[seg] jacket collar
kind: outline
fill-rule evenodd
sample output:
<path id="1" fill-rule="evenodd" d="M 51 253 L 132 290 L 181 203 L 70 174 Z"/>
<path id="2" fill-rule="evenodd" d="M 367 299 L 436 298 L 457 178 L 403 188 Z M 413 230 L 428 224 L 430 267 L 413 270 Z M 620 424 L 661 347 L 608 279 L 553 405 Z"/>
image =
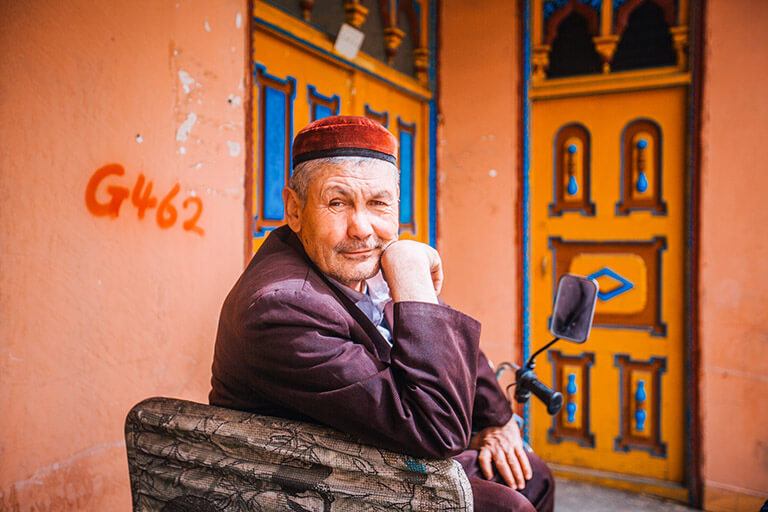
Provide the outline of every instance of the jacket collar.
<path id="1" fill-rule="evenodd" d="M 275 230 L 285 243 L 299 254 L 307 263 L 310 269 L 317 274 L 330 289 L 355 321 L 360 325 L 371 341 L 380 360 L 389 363 L 391 348 L 388 342 L 372 322 L 340 288 L 335 284 L 333 280 L 320 270 L 307 254 L 298 237 L 287 225 Z M 393 342 L 394 340 L 393 306 L 391 301 L 385 307 L 384 314 L 393 332 Z"/>

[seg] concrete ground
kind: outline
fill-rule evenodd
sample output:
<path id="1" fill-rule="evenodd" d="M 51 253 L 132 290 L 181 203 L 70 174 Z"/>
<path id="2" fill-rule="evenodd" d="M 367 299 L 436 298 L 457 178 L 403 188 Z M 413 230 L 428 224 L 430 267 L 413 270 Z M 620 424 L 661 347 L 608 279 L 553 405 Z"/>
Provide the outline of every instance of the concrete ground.
<path id="1" fill-rule="evenodd" d="M 607 488 L 591 484 L 560 478 L 556 478 L 555 512 L 648 512 L 655 511 L 688 512 L 697 512 L 698 509 L 694 509 L 681 504 L 653 497 L 635 494 L 625 491 Z"/>

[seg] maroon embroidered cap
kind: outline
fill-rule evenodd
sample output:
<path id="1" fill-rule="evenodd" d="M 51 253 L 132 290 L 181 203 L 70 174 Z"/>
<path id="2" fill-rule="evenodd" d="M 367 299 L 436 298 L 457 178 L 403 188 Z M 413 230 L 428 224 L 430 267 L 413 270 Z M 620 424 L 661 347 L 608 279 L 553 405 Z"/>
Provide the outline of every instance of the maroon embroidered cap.
<path id="1" fill-rule="evenodd" d="M 293 167 L 303 162 L 314 159 L 341 156 L 355 156 L 382 159 L 396 165 L 397 155 L 397 138 L 378 122 L 364 117 L 354 116 L 331 116 L 312 122 L 300 131 L 296 136 L 293 143 Z"/>

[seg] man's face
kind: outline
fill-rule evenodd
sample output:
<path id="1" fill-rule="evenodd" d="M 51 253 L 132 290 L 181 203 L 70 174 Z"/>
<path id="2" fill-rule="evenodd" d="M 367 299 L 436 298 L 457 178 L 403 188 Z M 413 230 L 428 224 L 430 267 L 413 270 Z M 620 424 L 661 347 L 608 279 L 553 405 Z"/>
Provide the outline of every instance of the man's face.
<path id="1" fill-rule="evenodd" d="M 371 159 L 360 165 L 349 163 L 328 166 L 318 170 L 309 187 L 305 203 L 298 213 L 298 224 L 291 223 L 292 230 L 296 231 L 309 257 L 326 274 L 355 289 L 361 290 L 363 280 L 373 277 L 378 271 L 381 252 L 386 245 L 397 238 L 399 225 L 398 214 L 398 199 L 396 175 L 391 165 L 383 161 Z"/>

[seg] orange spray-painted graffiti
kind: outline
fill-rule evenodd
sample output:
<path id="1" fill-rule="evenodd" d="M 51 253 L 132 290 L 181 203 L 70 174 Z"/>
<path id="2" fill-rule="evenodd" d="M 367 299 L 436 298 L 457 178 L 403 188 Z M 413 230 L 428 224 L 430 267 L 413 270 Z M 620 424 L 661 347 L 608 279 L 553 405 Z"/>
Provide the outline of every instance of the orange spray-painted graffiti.
<path id="1" fill-rule="evenodd" d="M 90 212 L 96 216 L 109 216 L 115 218 L 119 215 L 120 206 L 128 195 L 128 190 L 122 187 L 118 187 L 113 185 L 109 186 L 107 190 L 111 197 L 111 201 L 107 203 L 100 203 L 96 198 L 96 192 L 99 185 L 105 178 L 111 175 L 121 176 L 125 174 L 124 168 L 118 164 L 109 164 L 97 170 L 90 179 L 86 188 L 85 195 L 86 204 Z"/>
<path id="2" fill-rule="evenodd" d="M 98 169 L 91 177 L 86 187 L 85 194 L 85 202 L 88 210 L 95 216 L 108 216 L 114 218 L 118 218 L 123 202 L 130 197 L 131 203 L 137 210 L 137 217 L 142 220 L 148 209 L 157 208 L 156 217 L 156 224 L 163 229 L 167 229 L 173 226 L 178 218 L 178 212 L 172 201 L 179 192 L 181 187 L 177 182 L 158 204 L 157 198 L 152 195 L 153 181 L 146 181 L 144 174 L 139 174 L 132 191 L 125 187 L 114 185 L 107 185 L 106 190 L 110 198 L 107 202 L 100 202 L 97 198 L 97 193 L 102 182 L 110 176 L 125 176 L 125 170 L 121 164 L 108 164 Z M 196 224 L 203 212 L 203 204 L 201 198 L 194 196 L 189 196 L 182 203 L 182 207 L 185 211 L 189 207 L 195 208 L 190 217 L 182 223 L 182 229 L 203 236 L 205 231 Z"/>

